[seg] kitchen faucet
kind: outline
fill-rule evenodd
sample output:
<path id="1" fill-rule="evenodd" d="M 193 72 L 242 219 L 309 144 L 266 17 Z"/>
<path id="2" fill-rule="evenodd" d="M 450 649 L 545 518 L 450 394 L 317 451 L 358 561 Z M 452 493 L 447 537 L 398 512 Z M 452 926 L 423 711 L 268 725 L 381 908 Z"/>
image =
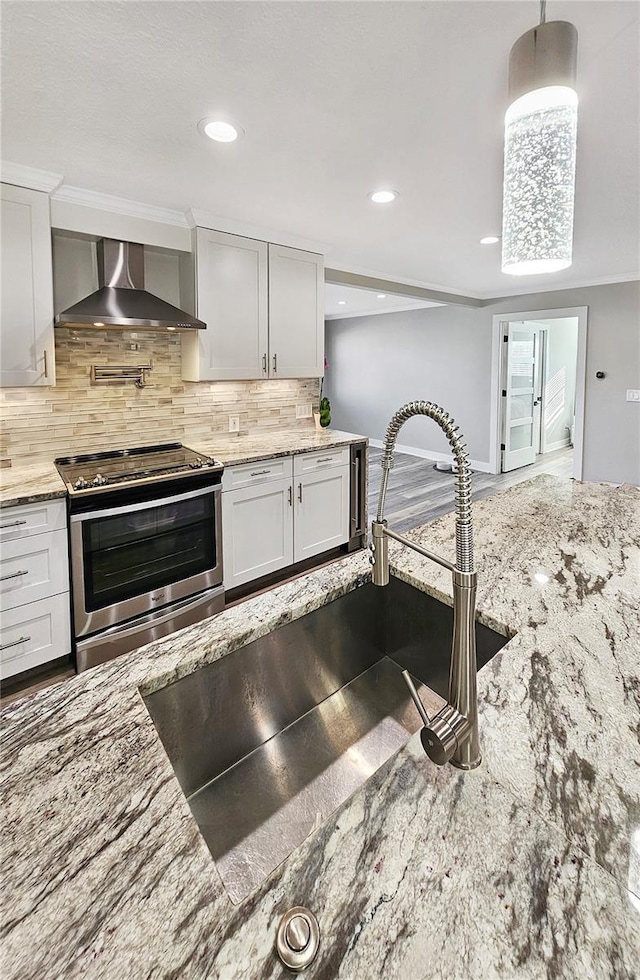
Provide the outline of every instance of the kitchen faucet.
<path id="1" fill-rule="evenodd" d="M 471 770 L 480 765 L 481 757 L 478 731 L 475 624 L 475 607 L 477 580 L 473 557 L 473 535 L 471 509 L 471 482 L 467 451 L 458 427 L 450 416 L 440 407 L 428 401 L 414 401 L 405 405 L 394 414 L 388 425 L 382 458 L 382 478 L 376 519 L 372 523 L 373 555 L 373 584 L 384 587 L 389 581 L 388 538 L 392 538 L 446 568 L 452 572 L 454 618 L 448 703 L 430 719 L 407 670 L 402 675 L 425 726 L 421 733 L 422 746 L 429 757 L 438 765 L 450 763 L 460 769 Z M 389 475 L 394 462 L 394 450 L 399 431 L 408 419 L 418 415 L 428 416 L 439 425 L 447 437 L 457 464 L 455 498 L 456 516 L 455 520 L 456 558 L 455 565 L 391 530 L 383 516 Z"/>

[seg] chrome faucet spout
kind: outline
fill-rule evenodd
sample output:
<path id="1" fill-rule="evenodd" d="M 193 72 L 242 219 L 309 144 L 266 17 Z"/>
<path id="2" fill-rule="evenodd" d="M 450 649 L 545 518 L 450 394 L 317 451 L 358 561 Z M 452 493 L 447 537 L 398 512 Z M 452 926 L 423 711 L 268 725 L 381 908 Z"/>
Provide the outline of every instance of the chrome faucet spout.
<path id="1" fill-rule="evenodd" d="M 466 447 L 457 425 L 444 409 L 429 401 L 415 401 L 405 405 L 394 414 L 388 425 L 382 457 L 382 478 L 376 519 L 372 522 L 373 560 L 372 578 L 375 585 L 384 586 L 389 580 L 388 538 L 390 537 L 449 569 L 453 580 L 454 623 L 449 681 L 449 701 L 422 731 L 422 744 L 430 758 L 440 766 L 447 762 L 466 770 L 476 768 L 481 760 L 478 730 L 475 627 L 475 607 L 477 578 L 474 566 L 471 502 L 471 477 Z M 398 433 L 407 420 L 418 415 L 429 417 L 439 425 L 449 441 L 456 463 L 455 512 L 456 558 L 455 565 L 391 530 L 383 516 L 390 471 L 394 463 L 394 452 Z M 406 671 L 404 675 L 414 702 L 418 696 Z M 422 718 L 428 717 L 423 708 Z"/>

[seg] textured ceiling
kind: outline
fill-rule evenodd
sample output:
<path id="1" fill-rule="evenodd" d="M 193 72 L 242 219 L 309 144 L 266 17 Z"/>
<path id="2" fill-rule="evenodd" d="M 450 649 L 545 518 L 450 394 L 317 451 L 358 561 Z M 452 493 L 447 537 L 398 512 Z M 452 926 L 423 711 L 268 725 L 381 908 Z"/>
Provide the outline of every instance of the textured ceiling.
<path id="1" fill-rule="evenodd" d="M 548 3 L 547 18 L 572 20 L 579 32 L 579 132 L 574 264 L 567 272 L 514 280 L 500 272 L 500 247 L 480 247 L 478 239 L 501 229 L 502 129 L 509 49 L 518 36 L 538 21 L 538 3 L 529 0 L 500 2 L 268 2 L 83 2 L 5 2 L 2 8 L 3 159 L 64 174 L 66 183 L 173 209 L 201 208 L 231 218 L 331 243 L 328 264 L 486 296 L 632 276 L 638 272 L 638 45 L 638 3 L 601 0 Z M 200 118 L 225 112 L 247 131 L 237 144 L 212 144 L 195 131 Z M 366 193 L 382 184 L 398 189 L 402 197 L 388 208 L 371 205 Z"/>

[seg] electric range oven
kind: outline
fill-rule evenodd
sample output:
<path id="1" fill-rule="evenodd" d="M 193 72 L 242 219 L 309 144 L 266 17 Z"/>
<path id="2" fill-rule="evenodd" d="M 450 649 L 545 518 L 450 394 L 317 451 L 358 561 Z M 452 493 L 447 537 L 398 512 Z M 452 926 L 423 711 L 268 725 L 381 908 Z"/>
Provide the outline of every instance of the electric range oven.
<path id="1" fill-rule="evenodd" d="M 68 490 L 72 600 L 76 663 L 79 672 L 210 616 L 224 608 L 222 573 L 221 490 L 223 466 L 215 460 L 176 444 L 59 459 L 55 462 Z"/>

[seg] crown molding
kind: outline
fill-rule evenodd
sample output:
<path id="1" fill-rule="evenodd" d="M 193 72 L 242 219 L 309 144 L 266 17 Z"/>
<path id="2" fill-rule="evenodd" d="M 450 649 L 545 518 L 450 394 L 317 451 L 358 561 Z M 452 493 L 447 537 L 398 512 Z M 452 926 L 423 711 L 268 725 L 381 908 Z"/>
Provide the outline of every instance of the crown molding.
<path id="1" fill-rule="evenodd" d="M 184 228 L 188 227 L 186 216 L 181 212 L 94 191 L 71 185 L 62 185 L 52 197 L 57 202 L 74 204 L 122 215 L 178 226 Z"/>
<path id="2" fill-rule="evenodd" d="M 331 246 L 325 243 L 309 239 L 290 233 L 275 229 L 227 218 L 201 209 L 191 209 L 186 212 L 186 219 L 190 228 L 201 227 L 262 241 L 325 255 Z"/>
<path id="3" fill-rule="evenodd" d="M 523 296 L 529 296 L 541 293 L 567 291 L 578 289 L 640 281 L 640 270 L 634 273 L 614 275 L 589 279 L 575 282 L 561 284 L 535 285 L 531 284 L 529 288 L 521 288 L 498 294 L 487 294 L 483 298 L 483 306 L 493 305 L 507 299 Z"/>
<path id="4" fill-rule="evenodd" d="M 62 175 L 3 160 L 0 164 L 0 173 L 2 181 L 6 183 L 44 192 L 51 194 L 61 184 L 64 178 Z"/>
<path id="5" fill-rule="evenodd" d="M 440 307 L 445 304 L 425 300 L 424 302 L 406 305 L 397 305 L 385 308 L 378 308 L 360 311 L 335 313 L 325 315 L 325 320 L 332 320 L 373 316 L 419 310 L 423 310 Z"/>
<path id="6" fill-rule="evenodd" d="M 461 294 L 461 288 L 392 275 L 363 267 L 332 261 L 328 273 L 335 272 L 341 275 L 335 279 L 336 283 L 343 284 L 346 276 L 350 276 L 372 280 L 374 284 L 361 288 L 369 288 L 373 291 L 380 291 L 375 283 L 376 281 L 410 287 L 406 292 L 401 289 L 394 290 L 398 294 L 410 296 L 415 294 L 417 290 L 456 296 L 465 301 L 470 301 L 468 305 L 479 305 L 479 301 L 484 297 L 477 293 L 469 293 Z M 443 302 L 434 298 L 433 302 Z M 328 276 L 327 281 L 332 281 Z"/>

